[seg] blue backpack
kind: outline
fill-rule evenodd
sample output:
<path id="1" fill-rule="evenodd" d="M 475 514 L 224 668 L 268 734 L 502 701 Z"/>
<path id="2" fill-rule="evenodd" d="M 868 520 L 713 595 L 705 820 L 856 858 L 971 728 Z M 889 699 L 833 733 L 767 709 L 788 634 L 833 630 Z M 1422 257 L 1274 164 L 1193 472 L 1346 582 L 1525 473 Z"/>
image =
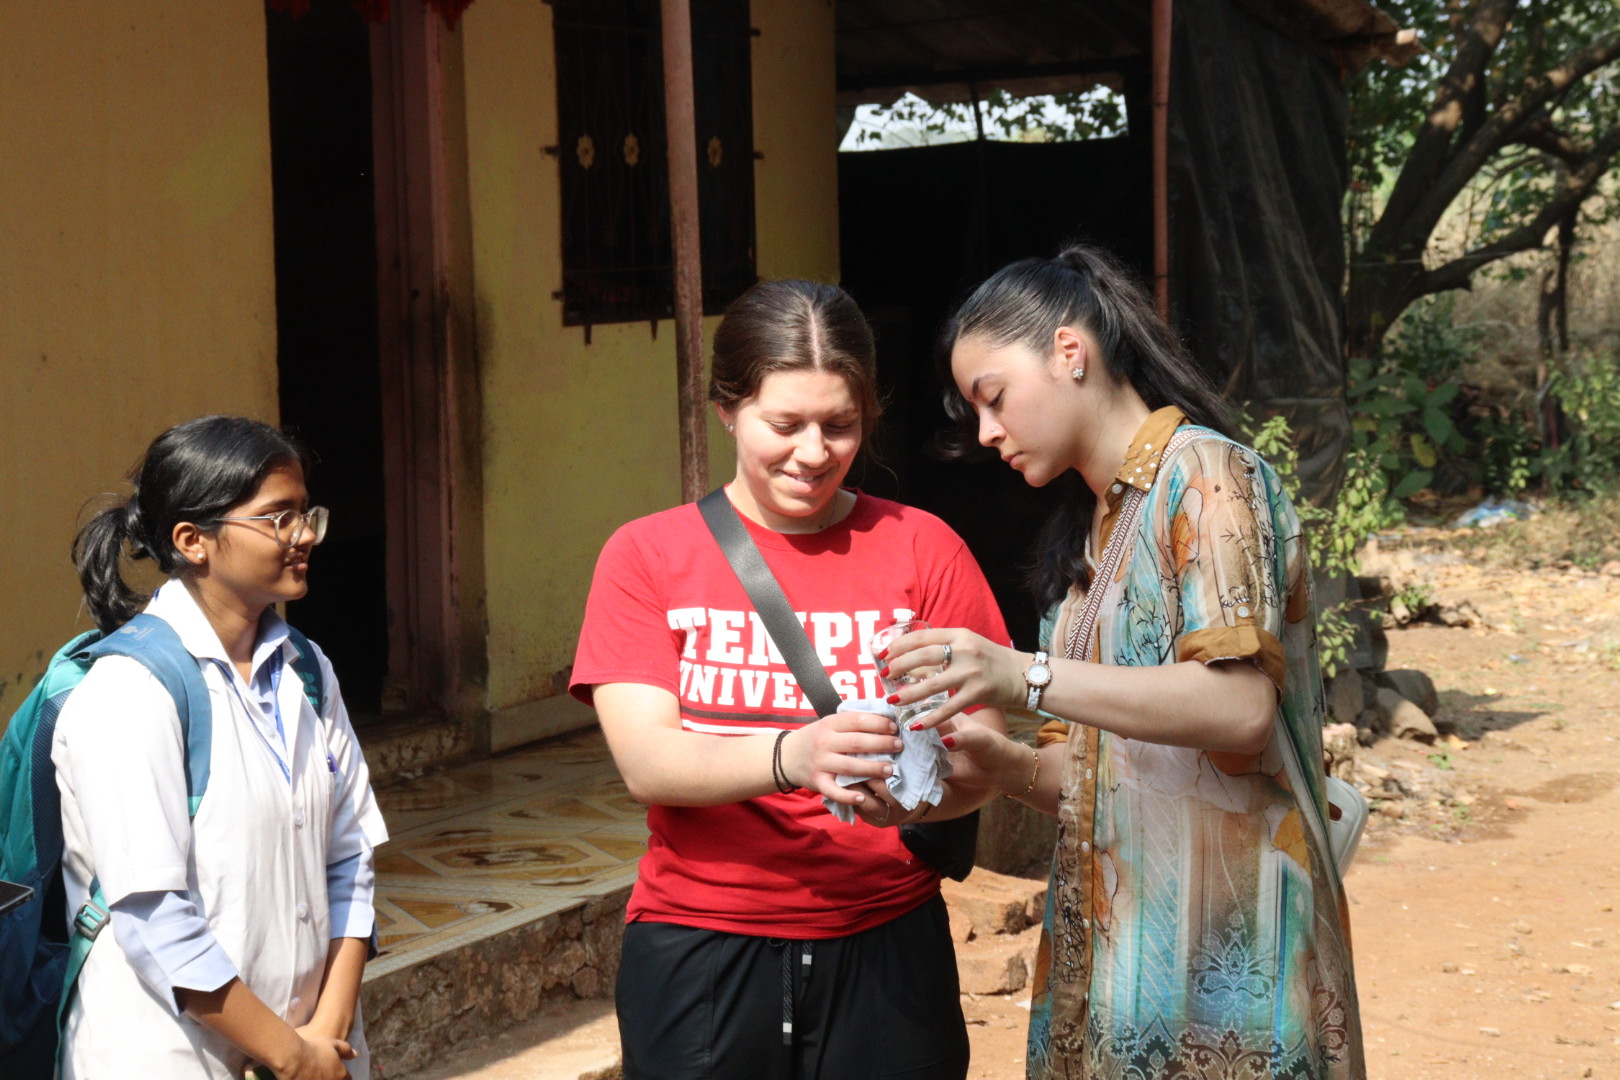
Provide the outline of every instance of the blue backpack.
<path id="1" fill-rule="evenodd" d="M 0 744 L 0 877 L 33 888 L 31 899 L 0 918 L 0 1075 L 10 1080 L 50 1080 L 55 1077 L 61 1028 L 80 970 L 110 915 L 98 879 L 92 879 L 90 899 L 68 924 L 61 861 L 64 846 L 59 791 L 51 755 L 55 726 L 64 704 L 98 658 L 111 655 L 131 657 L 146 667 L 174 698 L 185 750 L 189 816 L 194 817 L 209 783 L 212 717 L 207 690 L 197 663 L 170 625 L 155 615 L 140 614 L 109 636 L 93 630 L 72 640 L 53 656 L 43 677 L 14 714 Z M 317 715 L 322 712 L 323 678 L 308 639 L 293 629 L 289 635 L 300 656 L 292 664 Z"/>

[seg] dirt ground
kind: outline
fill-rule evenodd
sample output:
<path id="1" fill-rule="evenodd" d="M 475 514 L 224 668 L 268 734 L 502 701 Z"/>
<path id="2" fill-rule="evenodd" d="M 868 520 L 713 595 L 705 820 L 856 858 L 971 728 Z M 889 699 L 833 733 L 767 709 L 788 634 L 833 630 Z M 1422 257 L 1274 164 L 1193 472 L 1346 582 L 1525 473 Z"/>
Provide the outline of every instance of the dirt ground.
<path id="1" fill-rule="evenodd" d="M 1555 561 L 1530 561 L 1470 551 L 1466 535 L 1415 531 L 1386 546 L 1380 558 L 1403 592 L 1454 610 L 1471 603 L 1473 626 L 1448 627 L 1422 621 L 1389 632 L 1388 669 L 1415 668 L 1430 674 L 1440 695 L 1433 744 L 1384 736 L 1356 750 L 1352 773 L 1373 792 L 1374 814 L 1348 882 L 1369 1076 L 1375 1080 L 1620 1079 L 1620 729 L 1620 562 L 1595 573 Z M 573 1080 L 615 1076 L 616 1036 L 607 1003 L 582 1003 L 571 1017 L 542 1017 L 421 1080 Z M 1022 1080 L 1028 987 L 1011 993 L 963 996 L 973 1046 L 972 1080 Z M 964 973 L 975 963 L 1002 969 L 1010 952 L 1030 950 L 1034 930 L 1016 940 L 994 935 L 958 946 Z"/>

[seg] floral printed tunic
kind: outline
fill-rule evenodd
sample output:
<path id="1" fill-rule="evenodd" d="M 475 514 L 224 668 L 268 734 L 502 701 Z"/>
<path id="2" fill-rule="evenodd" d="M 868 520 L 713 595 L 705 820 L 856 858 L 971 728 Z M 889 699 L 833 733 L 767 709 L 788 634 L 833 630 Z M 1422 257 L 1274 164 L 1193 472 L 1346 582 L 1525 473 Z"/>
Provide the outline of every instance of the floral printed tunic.
<path id="1" fill-rule="evenodd" d="M 1031 1080 L 1062 1078 L 1157 1080 L 1364 1080 L 1365 1069 L 1342 885 L 1316 830 L 1327 820 L 1320 740 L 1324 703 L 1315 647 L 1309 577 L 1298 519 L 1275 474 L 1253 451 L 1201 427 L 1167 456 L 1166 445 L 1186 417 L 1173 407 L 1155 412 L 1144 424 L 1107 499 L 1102 537 L 1106 548 L 1129 484 L 1145 493 L 1116 580 L 1092 583 L 1104 589 L 1091 654 L 1101 663 L 1136 666 L 1248 659 L 1277 683 L 1281 721 L 1307 770 L 1292 781 L 1276 735 L 1261 755 L 1248 756 L 1152 744 L 1057 720 L 1042 729 L 1041 741 L 1068 740 L 1054 862 L 1032 1005 L 1028 1074 Z M 1043 627 L 1043 638 L 1061 653 L 1087 594 L 1077 586 Z"/>

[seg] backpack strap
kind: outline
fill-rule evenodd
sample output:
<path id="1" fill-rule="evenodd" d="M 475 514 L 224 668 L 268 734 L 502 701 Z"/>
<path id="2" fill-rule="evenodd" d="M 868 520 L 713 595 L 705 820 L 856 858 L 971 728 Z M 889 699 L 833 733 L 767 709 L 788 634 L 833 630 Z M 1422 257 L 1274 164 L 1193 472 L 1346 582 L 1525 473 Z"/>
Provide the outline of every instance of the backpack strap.
<path id="1" fill-rule="evenodd" d="M 836 712 L 841 702 L 841 696 L 833 685 L 791 604 L 751 537 L 722 485 L 698 501 L 698 509 L 746 593 L 767 632 L 819 717 Z"/>
<path id="2" fill-rule="evenodd" d="M 186 771 L 189 815 L 194 816 L 209 782 L 211 755 L 211 709 L 207 688 L 195 659 L 170 625 L 158 616 L 142 613 L 108 636 L 80 651 L 76 656 L 89 663 L 108 655 L 126 656 L 142 664 L 163 685 L 175 702 L 186 752 Z"/>
<path id="3" fill-rule="evenodd" d="M 288 625 L 289 638 L 298 654 L 291 665 L 301 680 L 306 698 L 314 709 L 318 719 L 324 715 L 325 695 L 325 680 L 315 650 L 307 637 L 303 633 Z"/>
<path id="4" fill-rule="evenodd" d="M 113 633 L 74 652 L 73 658 L 88 665 L 109 654 L 137 660 L 162 684 L 175 703 L 184 746 L 189 818 L 195 816 L 210 779 L 212 713 L 207 688 L 196 661 L 172 627 L 159 617 L 142 612 Z M 98 877 L 91 878 L 89 896 L 72 921 L 67 962 L 57 1012 L 57 1030 L 59 1035 L 79 976 L 98 935 L 109 925 L 110 909 Z"/>

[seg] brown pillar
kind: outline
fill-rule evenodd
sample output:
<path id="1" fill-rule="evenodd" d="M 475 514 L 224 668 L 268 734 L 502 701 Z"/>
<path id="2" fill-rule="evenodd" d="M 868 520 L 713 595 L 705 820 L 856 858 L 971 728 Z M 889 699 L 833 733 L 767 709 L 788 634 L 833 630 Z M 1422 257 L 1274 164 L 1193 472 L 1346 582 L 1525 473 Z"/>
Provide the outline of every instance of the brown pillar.
<path id="1" fill-rule="evenodd" d="M 1151 86 L 1152 117 L 1154 288 L 1156 305 L 1161 316 L 1168 320 L 1170 311 L 1169 284 L 1168 127 L 1171 50 L 1172 0 L 1152 0 L 1152 57 Z"/>
<path id="2" fill-rule="evenodd" d="M 682 495 L 687 502 L 700 498 L 707 490 L 706 398 L 702 350 L 702 295 L 691 18 L 689 0 L 661 0 L 666 122 L 672 231 Z"/>

